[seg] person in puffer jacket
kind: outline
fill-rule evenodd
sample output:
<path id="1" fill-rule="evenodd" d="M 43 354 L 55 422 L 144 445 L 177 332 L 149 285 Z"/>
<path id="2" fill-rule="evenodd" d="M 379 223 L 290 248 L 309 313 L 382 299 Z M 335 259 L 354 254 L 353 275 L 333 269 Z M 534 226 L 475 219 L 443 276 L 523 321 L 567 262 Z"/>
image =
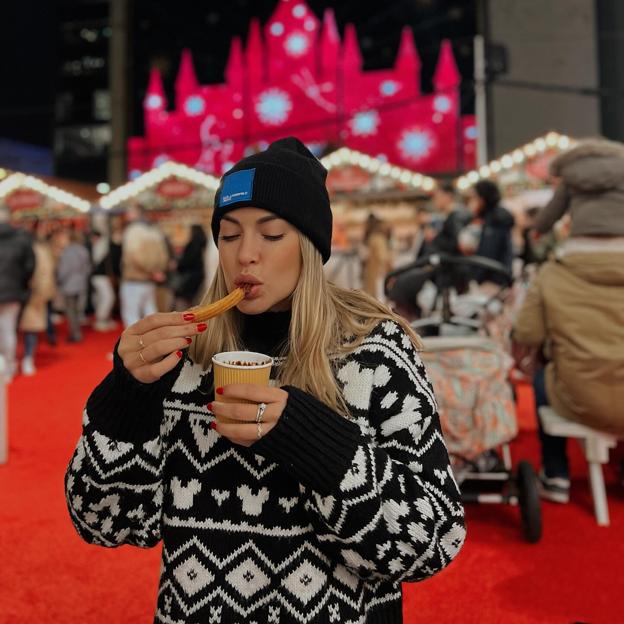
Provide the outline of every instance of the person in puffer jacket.
<path id="1" fill-rule="evenodd" d="M 557 221 L 569 212 L 571 219 L 570 237 L 617 236 L 624 236 L 624 144 L 600 139 L 589 139 L 581 142 L 554 158 L 550 165 L 550 172 L 555 179 L 556 189 L 553 197 L 537 217 L 535 229 L 537 233 L 542 234 L 549 232 Z"/>
<path id="2" fill-rule="evenodd" d="M 0 359 L 4 358 L 6 365 L 6 380 L 11 380 L 15 372 L 16 366 L 17 329 L 18 317 L 22 306 L 29 296 L 28 285 L 35 268 L 35 256 L 31 242 L 25 233 L 9 224 L 10 212 L 6 206 L 0 205 Z"/>

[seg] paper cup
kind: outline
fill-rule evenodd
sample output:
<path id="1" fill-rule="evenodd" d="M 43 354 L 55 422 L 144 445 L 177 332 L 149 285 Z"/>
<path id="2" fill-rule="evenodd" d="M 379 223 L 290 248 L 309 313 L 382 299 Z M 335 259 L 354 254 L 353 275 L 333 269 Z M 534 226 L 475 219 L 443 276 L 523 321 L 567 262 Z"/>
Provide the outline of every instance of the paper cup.
<path id="1" fill-rule="evenodd" d="M 247 351 L 232 351 L 216 354 L 212 359 L 215 389 L 221 387 L 232 384 L 254 384 L 264 386 L 269 386 L 270 374 L 273 363 L 273 359 L 265 354 Z M 247 401 L 240 399 L 229 399 L 221 395 L 215 395 L 215 400 L 221 402 L 255 403 L 252 401 Z"/>

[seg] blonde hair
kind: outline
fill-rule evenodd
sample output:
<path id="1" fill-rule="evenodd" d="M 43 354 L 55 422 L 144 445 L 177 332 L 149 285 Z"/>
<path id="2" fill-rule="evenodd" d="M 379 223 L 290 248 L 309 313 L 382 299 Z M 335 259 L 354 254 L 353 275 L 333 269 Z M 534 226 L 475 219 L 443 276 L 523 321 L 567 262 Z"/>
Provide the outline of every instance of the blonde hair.
<path id="1" fill-rule="evenodd" d="M 302 258 L 302 269 L 298 283 L 292 295 L 292 311 L 288 343 L 283 354 L 285 361 L 279 369 L 278 385 L 293 385 L 309 393 L 345 417 L 350 414 L 333 373 L 332 361 L 355 350 L 381 320 L 392 320 L 399 324 L 406 332 L 416 349 L 423 348 L 420 339 L 406 321 L 377 300 L 362 291 L 344 289 L 327 280 L 324 273 L 321 255 L 305 235 L 299 233 Z M 206 331 L 195 339 L 190 351 L 191 358 L 207 369 L 214 354 L 224 351 L 244 349 L 241 338 L 242 314 L 235 308 L 210 320 Z M 202 304 L 213 302 L 228 294 L 222 267 L 219 265 L 214 279 L 203 299 Z"/>

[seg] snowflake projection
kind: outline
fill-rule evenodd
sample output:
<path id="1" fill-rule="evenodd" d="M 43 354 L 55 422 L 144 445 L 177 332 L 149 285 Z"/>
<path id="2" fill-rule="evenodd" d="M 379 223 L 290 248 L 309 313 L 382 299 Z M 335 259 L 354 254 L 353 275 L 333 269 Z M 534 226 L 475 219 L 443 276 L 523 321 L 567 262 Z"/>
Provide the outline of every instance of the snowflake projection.
<path id="1" fill-rule="evenodd" d="M 299 57 L 303 55 L 308 51 L 310 44 L 308 37 L 301 33 L 294 33 L 288 37 L 285 42 L 285 48 L 288 54 L 294 57 Z"/>
<path id="2" fill-rule="evenodd" d="M 385 80 L 380 84 L 379 89 L 381 95 L 386 96 L 392 96 L 396 94 L 400 90 L 401 86 L 397 81 L 393 80 Z"/>
<path id="3" fill-rule="evenodd" d="M 478 137 L 478 131 L 476 126 L 472 125 L 465 128 L 464 133 L 465 138 L 469 140 L 476 140 Z"/>
<path id="4" fill-rule="evenodd" d="M 429 156 L 434 145 L 434 141 L 433 137 L 428 131 L 421 129 L 411 129 L 402 133 L 397 145 L 403 158 L 414 161 L 419 161 L 424 159 Z"/>
<path id="5" fill-rule="evenodd" d="M 452 108 L 452 103 L 450 98 L 443 95 L 438 95 L 434 100 L 433 107 L 436 112 L 444 114 L 450 112 Z"/>
<path id="6" fill-rule="evenodd" d="M 164 103 L 163 99 L 160 95 L 152 94 L 147 97 L 146 103 L 146 107 L 150 110 L 154 110 L 162 107 Z"/>
<path id="7" fill-rule="evenodd" d="M 287 92 L 277 88 L 272 88 L 261 93 L 255 107 L 256 112 L 263 123 L 269 125 L 281 125 L 286 121 L 292 109 L 292 102 Z"/>
<path id="8" fill-rule="evenodd" d="M 305 31 L 306 30 L 310 32 L 314 30 L 315 28 L 315 23 L 313 19 L 307 19 L 304 24 Z"/>
<path id="9" fill-rule="evenodd" d="M 184 104 L 184 109 L 187 115 L 191 116 L 195 116 L 199 115 L 204 112 L 205 108 L 205 104 L 203 98 L 200 96 L 194 95 L 187 98 Z"/>
<path id="10" fill-rule="evenodd" d="M 270 30 L 271 34 L 275 36 L 279 36 L 283 34 L 284 32 L 284 25 L 280 22 L 276 22 L 271 25 Z"/>
<path id="11" fill-rule="evenodd" d="M 298 4 L 293 8 L 292 13 L 292 15 L 297 18 L 301 18 L 305 16 L 306 12 L 305 6 L 302 4 Z"/>
<path id="12" fill-rule="evenodd" d="M 376 134 L 378 130 L 379 120 L 379 116 L 376 110 L 372 110 L 368 111 L 363 111 L 355 114 L 349 123 L 353 135 L 358 136 L 370 136 Z"/>

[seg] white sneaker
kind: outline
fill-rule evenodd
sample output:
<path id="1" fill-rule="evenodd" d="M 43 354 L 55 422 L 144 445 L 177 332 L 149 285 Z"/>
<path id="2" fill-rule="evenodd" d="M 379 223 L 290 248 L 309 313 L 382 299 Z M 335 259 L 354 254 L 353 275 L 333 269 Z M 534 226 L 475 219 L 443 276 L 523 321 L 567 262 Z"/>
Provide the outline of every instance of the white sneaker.
<path id="1" fill-rule="evenodd" d="M 33 357 L 25 357 L 22 362 L 22 374 L 26 376 L 31 376 L 35 375 L 36 371 L 34 364 Z"/>
<path id="2" fill-rule="evenodd" d="M 568 479 L 559 477 L 549 478 L 541 471 L 539 475 L 539 491 L 541 498 L 554 502 L 562 504 L 568 504 L 570 497 L 570 480 Z"/>

